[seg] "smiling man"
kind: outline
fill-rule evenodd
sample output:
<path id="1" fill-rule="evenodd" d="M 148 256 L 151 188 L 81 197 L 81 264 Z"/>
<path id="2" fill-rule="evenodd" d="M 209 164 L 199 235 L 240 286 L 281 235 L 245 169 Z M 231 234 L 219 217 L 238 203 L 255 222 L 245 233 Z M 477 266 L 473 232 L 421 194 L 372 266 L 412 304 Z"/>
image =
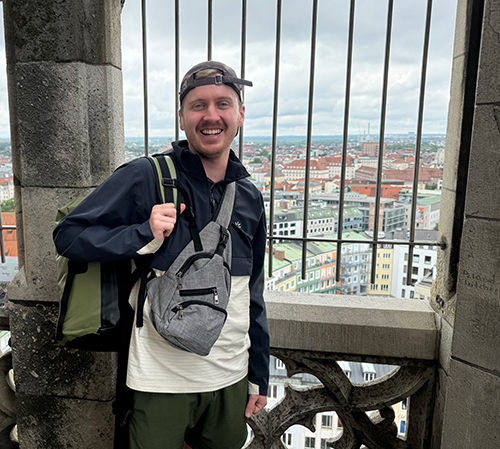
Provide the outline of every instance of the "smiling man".
<path id="1" fill-rule="evenodd" d="M 269 339 L 263 294 L 266 224 L 262 195 L 248 179 L 249 175 L 230 147 L 244 119 L 245 108 L 242 103 L 241 88 L 252 83 L 238 78 L 233 69 L 219 62 L 211 61 L 197 64 L 184 76 L 180 89 L 180 124 L 188 139 L 173 143 L 169 155 L 176 167 L 181 207 L 179 217 L 173 203 L 161 204 L 155 173 L 149 161 L 142 157 L 121 167 L 59 224 L 54 233 L 55 243 L 59 254 L 74 260 L 103 261 L 122 259 L 139 259 L 153 253 L 151 267 L 158 277 L 164 273 L 191 239 L 190 222 L 186 216 L 184 203 L 190 203 L 199 231 L 209 223 L 217 210 L 227 185 L 234 181 L 236 186 L 236 199 L 229 229 L 232 247 L 231 270 L 231 290 L 226 321 L 219 337 L 206 357 L 172 347 L 156 330 L 151 319 L 151 305 L 146 297 L 142 326 L 134 322 L 129 353 L 127 385 L 135 392 L 130 424 L 130 449 L 182 449 L 185 443 L 194 449 L 240 449 L 247 438 L 246 419 L 266 406 L 268 385 Z M 135 285 L 130 295 L 130 303 L 136 310 L 139 285 Z"/>

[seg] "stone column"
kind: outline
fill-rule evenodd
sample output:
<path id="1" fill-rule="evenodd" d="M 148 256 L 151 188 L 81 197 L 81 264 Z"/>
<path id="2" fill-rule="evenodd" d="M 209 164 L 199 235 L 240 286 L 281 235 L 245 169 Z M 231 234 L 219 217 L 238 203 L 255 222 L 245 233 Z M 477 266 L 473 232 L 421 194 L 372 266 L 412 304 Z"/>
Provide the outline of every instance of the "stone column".
<path id="1" fill-rule="evenodd" d="M 475 21 L 481 24 L 477 38 L 477 73 L 467 73 L 462 64 L 454 68 L 453 76 L 459 79 L 477 79 L 474 89 L 473 117 L 468 173 L 462 236 L 454 244 L 460 246 L 460 256 L 457 273 L 456 300 L 452 333 L 451 354 L 447 363 L 446 395 L 441 445 L 443 449 L 461 448 L 466 449 L 499 447 L 500 438 L 498 418 L 500 412 L 500 333 L 497 328 L 500 317 L 500 196 L 499 168 L 500 158 L 500 0 L 472 1 L 459 1 L 459 11 L 469 15 L 471 21 L 463 24 L 467 26 Z M 477 37 L 457 28 L 457 33 L 462 31 L 464 35 L 463 46 Z M 456 54 L 457 58 L 462 58 L 467 62 L 467 54 Z M 463 121 L 471 116 L 463 113 Z M 446 138 L 455 139 L 449 133 Z"/>
<path id="2" fill-rule="evenodd" d="M 123 161 L 124 151 L 120 29 L 121 0 L 36 0 L 3 0 L 9 98 L 19 249 L 20 271 L 9 287 L 10 313 L 15 380 L 17 388 L 17 418 L 21 449 L 72 447 L 97 449 L 112 447 L 113 419 L 111 404 L 114 394 L 116 363 L 114 354 L 102 354 L 64 349 L 55 344 L 54 335 L 58 296 L 54 246 L 51 239 L 57 209 L 79 195 L 86 194 L 105 179 Z"/>

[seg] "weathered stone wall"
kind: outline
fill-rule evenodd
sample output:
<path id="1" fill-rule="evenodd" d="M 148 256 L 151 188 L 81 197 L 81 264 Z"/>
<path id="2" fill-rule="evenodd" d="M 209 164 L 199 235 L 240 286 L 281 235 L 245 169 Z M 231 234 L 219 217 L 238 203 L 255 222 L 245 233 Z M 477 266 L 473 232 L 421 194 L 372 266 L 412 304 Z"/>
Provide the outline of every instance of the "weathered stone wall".
<path id="1" fill-rule="evenodd" d="M 14 372 L 16 381 L 19 436 L 22 449 L 53 448 L 112 448 L 113 420 L 111 405 L 114 394 L 116 363 L 115 354 L 97 354 L 64 349 L 55 345 L 54 335 L 58 295 L 56 280 L 55 252 L 52 236 L 57 209 L 81 194 L 85 194 L 105 179 L 124 159 L 120 25 L 121 0 L 32 1 L 18 0 L 3 0 L 12 147 L 19 248 L 20 271 L 9 287 Z"/>
<path id="2" fill-rule="evenodd" d="M 459 14 L 469 14 L 469 21 L 458 21 L 468 26 L 475 15 L 481 12 L 482 31 L 479 49 L 476 93 L 471 139 L 470 156 L 462 237 L 454 244 L 460 244 L 460 248 L 451 351 L 446 368 L 446 396 L 441 447 L 445 449 L 458 448 L 491 448 L 500 446 L 500 429 L 497 424 L 500 411 L 500 334 L 497 329 L 500 315 L 500 204 L 498 200 L 500 193 L 499 173 L 500 157 L 500 0 L 485 0 L 484 11 L 478 9 L 479 2 L 459 2 Z M 468 54 L 460 53 L 463 48 L 460 35 L 456 40 L 456 51 L 454 73 L 455 89 L 460 90 L 460 79 L 467 72 L 464 67 Z M 447 139 L 453 140 L 455 136 L 448 129 Z M 450 114 L 459 114 L 459 110 L 453 111 L 453 103 Z M 457 26 L 457 34 L 463 31 Z M 442 205 L 447 206 L 444 199 Z"/>

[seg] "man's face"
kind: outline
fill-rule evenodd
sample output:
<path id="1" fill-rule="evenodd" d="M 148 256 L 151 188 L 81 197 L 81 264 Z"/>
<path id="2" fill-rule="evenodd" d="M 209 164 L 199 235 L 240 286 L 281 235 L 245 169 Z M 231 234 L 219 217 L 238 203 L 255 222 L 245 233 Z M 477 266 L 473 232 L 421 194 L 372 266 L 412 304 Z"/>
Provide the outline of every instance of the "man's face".
<path id="1" fill-rule="evenodd" d="M 189 92 L 184 99 L 182 108 L 179 113 L 180 121 L 180 128 L 185 132 L 191 151 L 206 159 L 216 159 L 228 154 L 232 142 L 237 134 L 238 127 L 243 124 L 244 116 L 244 106 L 240 106 L 236 92 L 229 86 L 221 84 L 214 85 L 199 86 Z"/>

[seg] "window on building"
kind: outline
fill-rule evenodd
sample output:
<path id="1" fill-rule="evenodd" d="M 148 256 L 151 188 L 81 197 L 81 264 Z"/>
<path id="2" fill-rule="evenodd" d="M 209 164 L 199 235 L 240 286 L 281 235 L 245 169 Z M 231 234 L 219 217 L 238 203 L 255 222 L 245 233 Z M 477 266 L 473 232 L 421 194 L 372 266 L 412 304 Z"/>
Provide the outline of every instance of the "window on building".
<path id="1" fill-rule="evenodd" d="M 378 290 L 378 284 L 371 284 L 370 287 L 371 290 Z"/>
<path id="2" fill-rule="evenodd" d="M 419 263 L 420 260 L 420 256 L 418 254 L 414 254 L 413 257 L 413 263 Z"/>
<path id="3" fill-rule="evenodd" d="M 305 443 L 304 445 L 305 449 L 311 449 L 315 448 L 315 437 L 305 437 Z"/>
<path id="4" fill-rule="evenodd" d="M 363 377 L 365 382 L 374 380 L 376 376 L 376 373 L 370 372 L 365 372 Z"/>
<path id="5" fill-rule="evenodd" d="M 414 299 L 414 291 L 410 291 L 410 299 Z"/>
<path id="6" fill-rule="evenodd" d="M 284 363 L 279 359 L 275 359 L 275 368 L 278 369 L 286 369 L 286 367 Z"/>
<path id="7" fill-rule="evenodd" d="M 321 441 L 321 443 L 320 448 L 323 449 L 328 449 L 327 444 L 327 440 L 322 438 Z"/>
<path id="8" fill-rule="evenodd" d="M 390 269 L 390 264 L 383 264 L 382 267 L 384 269 Z"/>
<path id="9" fill-rule="evenodd" d="M 417 275 L 418 275 L 418 267 L 413 266 L 412 269 L 412 274 Z"/>
<path id="10" fill-rule="evenodd" d="M 332 427 L 332 422 L 333 420 L 331 415 L 323 415 L 322 418 L 322 428 L 326 428 L 331 429 Z"/>
<path id="11" fill-rule="evenodd" d="M 382 280 L 387 280 L 389 279 L 389 275 L 387 274 L 382 274 Z"/>
<path id="12" fill-rule="evenodd" d="M 391 255 L 390 253 L 384 253 L 383 258 L 388 259 L 392 256 Z"/>
<path id="13" fill-rule="evenodd" d="M 381 291 L 388 291 L 389 289 L 389 285 L 387 284 L 382 284 L 381 287 Z"/>
<path id="14" fill-rule="evenodd" d="M 272 399 L 277 399 L 278 397 L 278 386 L 276 385 L 269 385 L 268 392 L 268 397 Z"/>
<path id="15" fill-rule="evenodd" d="M 284 433 L 286 434 L 282 435 L 282 438 L 281 438 L 284 444 L 290 447 L 293 446 L 292 439 L 292 433 Z"/>

